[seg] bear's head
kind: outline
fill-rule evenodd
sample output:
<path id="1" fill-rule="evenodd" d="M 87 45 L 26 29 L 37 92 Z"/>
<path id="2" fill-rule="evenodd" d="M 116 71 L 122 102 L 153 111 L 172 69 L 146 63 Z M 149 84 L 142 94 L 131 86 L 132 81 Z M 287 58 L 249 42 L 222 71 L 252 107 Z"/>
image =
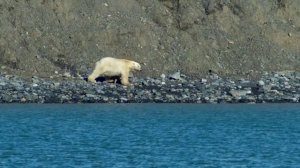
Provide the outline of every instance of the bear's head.
<path id="1" fill-rule="evenodd" d="M 131 68 L 132 70 L 136 70 L 141 71 L 141 65 L 139 63 L 132 61 L 131 64 Z"/>

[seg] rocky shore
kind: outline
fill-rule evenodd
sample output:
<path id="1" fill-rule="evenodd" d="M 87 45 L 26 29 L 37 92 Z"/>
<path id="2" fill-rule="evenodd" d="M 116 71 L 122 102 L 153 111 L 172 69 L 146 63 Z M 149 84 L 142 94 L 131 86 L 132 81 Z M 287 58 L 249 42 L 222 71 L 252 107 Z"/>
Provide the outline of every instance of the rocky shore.
<path id="1" fill-rule="evenodd" d="M 266 73 L 258 80 L 251 80 L 241 79 L 235 80 L 222 78 L 215 74 L 211 74 L 204 78 L 196 80 L 189 79 L 185 76 L 178 73 L 168 76 L 162 74 L 160 78 L 152 78 L 148 77 L 143 79 L 134 77 L 130 78 L 131 85 L 126 87 L 116 83 L 99 82 L 95 84 L 87 82 L 84 79 L 67 76 L 59 80 L 38 78 L 34 76 L 31 80 L 25 80 L 16 76 L 8 75 L 0 75 L 0 103 L 300 103 L 300 73 L 294 72 L 273 72 L 271 73 Z"/>

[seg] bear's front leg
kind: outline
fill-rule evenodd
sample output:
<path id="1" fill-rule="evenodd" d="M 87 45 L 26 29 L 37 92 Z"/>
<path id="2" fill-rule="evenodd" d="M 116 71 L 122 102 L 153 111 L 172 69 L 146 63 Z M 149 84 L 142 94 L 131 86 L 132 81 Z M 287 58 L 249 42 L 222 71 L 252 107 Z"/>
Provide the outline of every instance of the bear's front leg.
<path id="1" fill-rule="evenodd" d="M 128 74 L 122 74 L 121 77 L 121 84 L 125 85 L 125 86 L 129 85 L 128 76 Z"/>

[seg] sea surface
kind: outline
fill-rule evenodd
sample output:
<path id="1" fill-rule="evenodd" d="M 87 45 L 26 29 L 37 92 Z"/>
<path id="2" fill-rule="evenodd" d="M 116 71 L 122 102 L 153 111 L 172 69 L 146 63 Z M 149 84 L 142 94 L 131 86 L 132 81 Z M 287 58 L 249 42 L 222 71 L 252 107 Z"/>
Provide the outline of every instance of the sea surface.
<path id="1" fill-rule="evenodd" d="M 281 167 L 300 167 L 300 104 L 264 104 L 250 105 L 242 104 L 228 105 L 164 104 L 93 104 L 69 105 L 49 104 L 45 105 L 29 104 L 0 104 L 0 167 L 92 167 L 127 168 L 138 167 L 144 168 L 151 167 L 192 168 L 197 167 Z"/>

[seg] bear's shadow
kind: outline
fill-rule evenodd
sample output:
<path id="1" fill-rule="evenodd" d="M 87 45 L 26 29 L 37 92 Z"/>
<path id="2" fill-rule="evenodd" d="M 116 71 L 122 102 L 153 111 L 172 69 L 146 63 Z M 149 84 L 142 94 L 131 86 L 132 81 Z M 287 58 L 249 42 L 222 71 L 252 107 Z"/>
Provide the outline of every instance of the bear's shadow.
<path id="1" fill-rule="evenodd" d="M 100 82 L 115 83 L 121 84 L 121 81 L 119 76 L 115 76 L 113 77 L 99 77 L 95 79 L 97 83 Z M 83 79 L 86 81 L 88 81 L 88 78 L 86 77 Z"/>

